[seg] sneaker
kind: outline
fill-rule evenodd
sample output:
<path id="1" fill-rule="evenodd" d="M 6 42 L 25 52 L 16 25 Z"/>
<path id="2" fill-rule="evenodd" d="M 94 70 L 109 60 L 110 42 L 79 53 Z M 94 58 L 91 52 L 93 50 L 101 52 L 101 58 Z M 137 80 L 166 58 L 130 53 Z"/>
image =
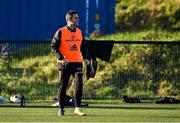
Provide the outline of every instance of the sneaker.
<path id="1" fill-rule="evenodd" d="M 65 111 L 64 109 L 59 109 L 58 114 L 58 116 L 63 116 Z"/>
<path id="2" fill-rule="evenodd" d="M 59 102 L 57 102 L 51 105 L 54 107 L 55 107 L 59 106 Z"/>
<path id="3" fill-rule="evenodd" d="M 74 111 L 74 115 L 85 116 L 87 115 L 78 107 L 76 107 Z"/>
<path id="4" fill-rule="evenodd" d="M 10 101 L 17 103 L 20 103 L 21 101 L 19 97 L 15 95 L 16 96 L 11 96 L 10 99 Z"/>

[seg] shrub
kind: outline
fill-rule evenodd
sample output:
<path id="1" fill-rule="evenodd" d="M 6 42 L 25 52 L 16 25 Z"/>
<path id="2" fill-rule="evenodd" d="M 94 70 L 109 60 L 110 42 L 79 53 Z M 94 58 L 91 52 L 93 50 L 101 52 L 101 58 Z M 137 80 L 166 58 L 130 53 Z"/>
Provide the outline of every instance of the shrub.
<path id="1" fill-rule="evenodd" d="M 180 29 L 179 18 L 180 18 L 178 13 L 180 13 L 180 2 L 177 0 L 146 0 L 148 1 L 140 0 L 121 0 L 120 2 L 116 4 L 116 12 L 115 21 L 117 29 L 120 30 L 128 29 L 128 30 L 144 28 L 144 27 L 149 28 L 160 28 L 170 30 L 178 30 Z"/>
<path id="2" fill-rule="evenodd" d="M 160 84 L 158 91 L 158 95 L 161 96 L 167 96 L 172 95 L 170 96 L 175 96 L 179 95 L 179 90 L 176 88 L 174 86 L 172 82 L 169 82 L 165 80 L 166 81 L 162 81 Z"/>

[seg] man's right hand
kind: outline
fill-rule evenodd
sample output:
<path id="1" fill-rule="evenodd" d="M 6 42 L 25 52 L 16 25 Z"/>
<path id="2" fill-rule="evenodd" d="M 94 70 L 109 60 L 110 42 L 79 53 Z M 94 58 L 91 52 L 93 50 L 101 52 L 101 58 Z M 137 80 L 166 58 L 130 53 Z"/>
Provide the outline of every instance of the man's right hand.
<path id="1" fill-rule="evenodd" d="M 58 64 L 66 65 L 68 62 L 66 59 L 60 60 L 57 59 Z"/>

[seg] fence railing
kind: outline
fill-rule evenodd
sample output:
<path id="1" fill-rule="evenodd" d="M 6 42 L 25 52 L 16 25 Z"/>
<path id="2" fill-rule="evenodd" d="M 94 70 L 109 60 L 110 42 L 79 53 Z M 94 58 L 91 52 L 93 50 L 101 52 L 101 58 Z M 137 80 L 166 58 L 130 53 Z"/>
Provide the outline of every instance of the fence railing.
<path id="1" fill-rule="evenodd" d="M 100 60 L 98 60 L 98 67 L 97 72 L 95 77 L 88 80 L 84 79 L 84 99 L 118 99 L 124 95 L 137 96 L 142 98 L 147 99 L 153 98 L 157 96 L 180 96 L 180 42 L 170 41 L 163 42 L 159 41 L 115 41 L 110 61 L 109 63 L 103 62 Z M 50 41 L 0 41 L 0 95 L 7 97 L 14 95 L 24 95 L 30 99 L 49 99 L 57 95 L 58 85 L 58 72 L 56 66 L 56 60 L 54 55 L 50 51 Z M 70 84 L 68 94 L 73 95 L 73 84 Z"/>

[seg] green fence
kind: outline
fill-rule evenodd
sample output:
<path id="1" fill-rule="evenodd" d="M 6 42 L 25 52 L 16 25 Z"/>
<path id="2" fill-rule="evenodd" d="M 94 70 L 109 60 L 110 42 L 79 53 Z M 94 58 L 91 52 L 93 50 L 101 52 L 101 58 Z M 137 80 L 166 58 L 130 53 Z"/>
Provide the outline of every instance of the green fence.
<path id="1" fill-rule="evenodd" d="M 124 95 L 133 96 L 137 96 L 144 99 L 149 99 L 154 98 L 158 96 L 180 96 L 180 42 L 175 42 L 135 41 L 115 41 L 110 61 L 109 63 L 102 61 L 98 59 L 98 67 L 97 72 L 95 77 L 88 80 L 84 77 L 84 99 L 120 99 Z M 0 96 L 9 97 L 13 95 L 25 95 L 29 99 L 52 99 L 52 97 L 57 95 L 58 85 L 58 73 L 57 69 L 56 60 L 54 54 L 50 52 L 50 41 L 1 41 L 0 46 Z M 72 96 L 74 92 L 73 89 L 74 85 L 71 79 L 70 82 L 67 93 Z M 85 74 L 85 68 L 84 71 Z"/>

